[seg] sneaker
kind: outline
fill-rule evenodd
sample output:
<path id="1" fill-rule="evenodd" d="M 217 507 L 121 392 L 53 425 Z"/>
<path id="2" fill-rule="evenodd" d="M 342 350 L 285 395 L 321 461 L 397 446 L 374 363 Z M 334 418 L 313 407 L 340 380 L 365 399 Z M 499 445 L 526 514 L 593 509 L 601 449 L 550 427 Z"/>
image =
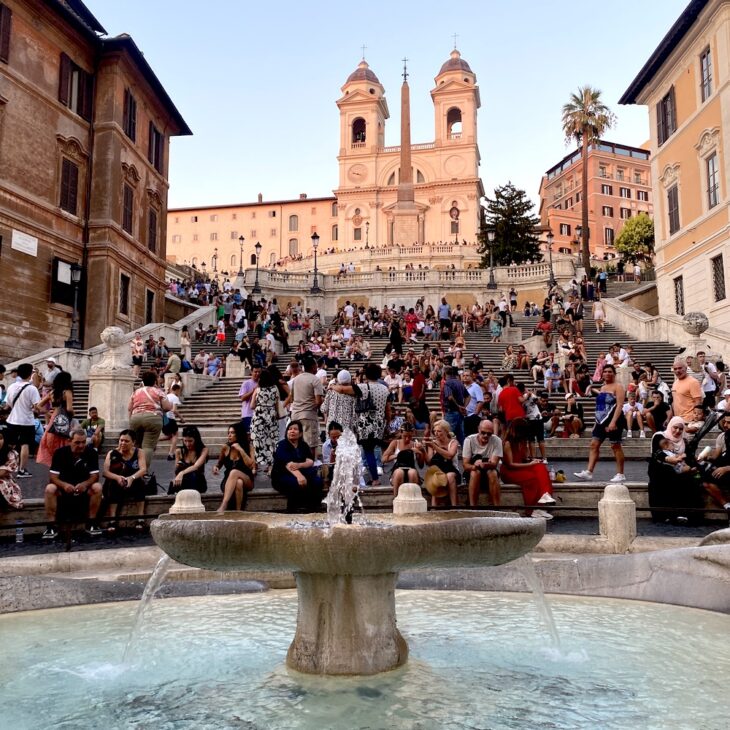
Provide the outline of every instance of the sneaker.
<path id="1" fill-rule="evenodd" d="M 689 521 L 689 519 L 685 516 L 680 515 L 676 517 L 676 524 L 681 525 L 686 525 Z"/>
<path id="2" fill-rule="evenodd" d="M 611 484 L 612 483 L 622 483 L 626 481 L 626 479 L 625 475 L 621 473 L 617 473 L 613 478 L 609 480 Z"/>
<path id="3" fill-rule="evenodd" d="M 532 511 L 532 517 L 541 518 L 547 520 L 553 520 L 553 515 L 543 510 L 537 509 Z"/>
<path id="4" fill-rule="evenodd" d="M 175 460 L 175 456 L 172 454 L 168 454 L 166 458 L 168 462 L 169 461 L 173 461 Z"/>
<path id="5" fill-rule="evenodd" d="M 646 435 L 644 431 L 642 430 L 639 434 L 639 438 L 641 439 L 645 439 L 646 437 Z"/>
<path id="6" fill-rule="evenodd" d="M 580 480 L 584 480 L 589 481 L 593 479 L 593 473 L 587 470 L 584 470 L 579 472 L 574 473 L 574 476 Z"/>
<path id="7" fill-rule="evenodd" d="M 627 439 L 631 439 L 633 436 L 631 431 L 627 431 L 626 437 Z"/>
<path id="8" fill-rule="evenodd" d="M 42 535 L 42 540 L 51 540 L 55 539 L 58 535 L 57 531 L 54 527 L 48 526 Z"/>
<path id="9" fill-rule="evenodd" d="M 546 492 L 541 497 L 538 501 L 537 503 L 540 504 L 555 504 L 556 500 L 550 494 Z"/>
<path id="10" fill-rule="evenodd" d="M 86 528 L 85 532 L 90 536 L 95 537 L 102 535 L 102 531 L 97 525 L 93 525 Z"/>
<path id="11" fill-rule="evenodd" d="M 20 469 L 16 474 L 16 478 L 28 478 L 32 477 L 32 475 L 28 470 L 24 469 Z"/>
<path id="12" fill-rule="evenodd" d="M 723 506 L 726 511 L 730 511 L 730 502 L 726 502 Z"/>

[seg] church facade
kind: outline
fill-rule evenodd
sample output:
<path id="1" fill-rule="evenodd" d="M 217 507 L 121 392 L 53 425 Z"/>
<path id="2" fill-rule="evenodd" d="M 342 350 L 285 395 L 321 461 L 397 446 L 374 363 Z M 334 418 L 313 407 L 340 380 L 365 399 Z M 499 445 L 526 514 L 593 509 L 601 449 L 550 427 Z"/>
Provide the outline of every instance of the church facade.
<path id="1" fill-rule="evenodd" d="M 167 257 L 172 263 L 194 265 L 201 270 L 232 273 L 255 262 L 254 245 L 260 243 L 260 267 L 285 266 L 290 260 L 311 254 L 311 235 L 316 232 L 320 238 L 320 253 L 333 249 L 351 251 L 356 268 L 362 268 L 361 249 L 457 241 L 475 245 L 480 217 L 480 198 L 485 194 L 479 174 L 480 157 L 477 141 L 477 113 L 481 102 L 475 74 L 456 48 L 437 73 L 431 95 L 434 107 L 435 131 L 432 142 L 411 144 L 409 92 L 406 75 L 401 88 L 401 145 L 385 146 L 385 127 L 390 114 L 383 85 L 364 59 L 347 79 L 336 102 L 340 114 L 339 179 L 333 197 L 309 198 L 304 194 L 293 200 L 264 201 L 222 206 L 169 209 Z M 326 271 L 327 261 L 323 256 L 319 266 Z"/>

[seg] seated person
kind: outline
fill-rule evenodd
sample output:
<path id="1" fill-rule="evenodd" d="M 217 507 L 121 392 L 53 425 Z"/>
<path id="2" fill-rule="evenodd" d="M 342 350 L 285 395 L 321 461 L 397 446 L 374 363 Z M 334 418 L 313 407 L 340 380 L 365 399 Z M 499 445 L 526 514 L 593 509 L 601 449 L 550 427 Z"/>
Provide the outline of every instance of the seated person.
<path id="1" fill-rule="evenodd" d="M 627 438 L 632 438 L 632 432 L 634 423 L 638 426 L 640 438 L 645 438 L 643 413 L 644 409 L 643 405 L 637 401 L 636 394 L 636 389 L 630 386 L 627 393 L 627 401 L 623 406 L 622 410 L 627 423 Z"/>
<path id="2" fill-rule="evenodd" d="M 680 473 L 690 472 L 693 469 L 685 463 L 686 453 L 677 454 L 672 450 L 670 441 L 666 438 L 660 438 L 657 442 L 658 447 L 662 452 L 664 456 L 663 460 L 664 462 L 673 466 L 675 472 Z"/>
<path id="3" fill-rule="evenodd" d="M 182 445 L 177 447 L 175 456 L 176 462 L 174 479 L 170 482 L 168 494 L 175 494 L 184 489 L 193 489 L 202 493 L 207 492 L 207 482 L 205 474 L 205 467 L 208 456 L 208 451 L 196 426 L 184 426 L 182 433 Z"/>
<path id="4" fill-rule="evenodd" d="M 671 409 L 670 405 L 666 403 L 662 391 L 654 391 L 651 396 L 652 400 L 651 404 L 644 407 L 644 416 L 649 427 L 654 432 L 660 431 L 665 428 L 668 415 Z"/>
<path id="5" fill-rule="evenodd" d="M 697 433 L 704 424 L 706 419 L 706 415 L 704 407 L 701 405 L 696 405 L 693 410 L 692 420 L 686 424 L 686 433 L 691 435 Z"/>
<path id="6" fill-rule="evenodd" d="M 99 417 L 97 408 L 92 406 L 88 410 L 88 418 L 82 421 L 80 427 L 86 431 L 87 437 L 87 445 L 91 446 L 99 451 L 103 442 L 105 426 L 105 419 Z"/>
<path id="7" fill-rule="evenodd" d="M 414 427 L 410 422 L 404 421 L 400 426 L 395 438 L 391 441 L 381 458 L 384 464 L 393 462 L 393 467 L 390 478 L 390 482 L 393 488 L 394 496 L 398 496 L 398 490 L 401 484 L 406 483 L 420 484 L 417 466 L 424 466 L 424 451 L 419 442 L 414 439 Z"/>
<path id="8" fill-rule="evenodd" d="M 543 317 L 542 321 L 538 323 L 533 333 L 542 337 L 546 347 L 550 348 L 552 344 L 552 334 L 553 328 L 549 317 Z"/>
<path id="9" fill-rule="evenodd" d="M 730 516 L 730 413 L 726 413 L 718 423 L 721 433 L 717 436 L 713 450 L 701 463 L 703 478 L 703 487 L 717 505 L 724 509 Z"/>
<path id="10" fill-rule="evenodd" d="M 98 452 L 86 443 L 86 432 L 80 428 L 72 431 L 69 445 L 57 449 L 53 455 L 50 470 L 50 482 L 45 489 L 45 504 L 46 518 L 49 524 L 41 538 L 48 540 L 54 539 L 58 534 L 55 524 L 59 500 L 63 503 L 79 502 L 88 500 L 88 517 L 86 531 L 90 536 L 99 536 L 102 532 L 96 523 L 102 496 L 102 487 L 99 480 Z"/>
<path id="11" fill-rule="evenodd" d="M 473 507 L 478 506 L 479 493 L 483 483 L 487 484 L 491 503 L 497 507 L 500 503 L 501 492 L 498 469 L 503 452 L 501 439 L 494 434 L 494 427 L 491 421 L 487 419 L 482 419 L 479 424 L 477 432 L 467 437 L 463 447 L 463 464 L 465 473 L 468 477 L 468 485 L 469 505 Z"/>
<path id="12" fill-rule="evenodd" d="M 10 444 L 6 442 L 5 435 L 7 429 L 4 425 L 0 430 L 0 498 L 0 502 L 3 501 L 12 509 L 23 509 L 23 502 L 21 490 L 16 480 L 16 476 L 18 471 L 18 454 Z"/>
<path id="13" fill-rule="evenodd" d="M 272 487 L 287 498 L 287 512 L 309 512 L 318 510 L 322 497 L 322 480 L 315 467 L 311 449 L 303 438 L 303 428 L 300 420 L 292 420 L 287 427 L 285 439 L 279 442 L 275 451 L 271 477 Z"/>
<path id="14" fill-rule="evenodd" d="M 565 389 L 563 374 L 559 367 L 558 363 L 554 363 L 545 371 L 544 388 L 550 393 Z"/>
<path id="15" fill-rule="evenodd" d="M 336 421 L 331 421 L 328 426 L 328 437 L 323 444 L 322 449 L 322 476 L 325 484 L 329 486 L 336 459 L 336 451 L 339 439 L 343 431 L 343 426 Z"/>
<path id="16" fill-rule="evenodd" d="M 585 421 L 583 406 L 578 402 L 574 393 L 568 393 L 566 396 L 566 404 L 565 411 L 562 417 L 564 432 L 566 436 L 572 439 L 579 439 L 584 429 Z"/>
<path id="17" fill-rule="evenodd" d="M 116 504 L 115 517 L 119 516 L 122 506 L 128 502 L 137 502 L 137 513 L 139 517 L 135 526 L 138 531 L 144 530 L 144 521 L 140 518 L 144 511 L 146 485 L 142 478 L 147 472 L 146 458 L 144 452 L 134 444 L 134 431 L 126 428 L 120 432 L 118 446 L 107 453 L 104 461 L 103 472 L 105 479 L 103 487 L 104 505 Z M 110 535 L 115 533 L 116 526 L 111 524 L 107 531 Z"/>

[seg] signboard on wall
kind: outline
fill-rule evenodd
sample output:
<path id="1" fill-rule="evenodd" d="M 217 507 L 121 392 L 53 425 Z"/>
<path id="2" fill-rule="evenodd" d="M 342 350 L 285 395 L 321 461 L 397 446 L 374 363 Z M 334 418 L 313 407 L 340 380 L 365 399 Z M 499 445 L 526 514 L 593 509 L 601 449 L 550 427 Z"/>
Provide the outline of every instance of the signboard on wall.
<path id="1" fill-rule="evenodd" d="M 37 257 L 38 245 L 38 238 L 29 235 L 13 229 L 12 233 L 11 244 L 11 248 L 32 256 Z"/>

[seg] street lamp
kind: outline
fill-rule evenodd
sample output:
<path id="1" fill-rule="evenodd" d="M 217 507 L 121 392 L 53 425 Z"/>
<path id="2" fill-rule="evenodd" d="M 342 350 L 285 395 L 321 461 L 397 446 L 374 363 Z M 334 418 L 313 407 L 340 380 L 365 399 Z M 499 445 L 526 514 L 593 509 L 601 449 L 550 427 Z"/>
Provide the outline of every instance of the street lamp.
<path id="1" fill-rule="evenodd" d="M 72 321 L 69 339 L 65 343 L 65 347 L 71 349 L 82 349 L 83 345 L 79 338 L 79 322 L 78 299 L 79 286 L 82 274 L 82 267 L 75 263 L 71 263 L 71 280 L 74 290 L 72 317 Z"/>
<path id="2" fill-rule="evenodd" d="M 549 255 L 549 266 L 550 272 L 549 285 L 551 288 L 556 285 L 556 281 L 554 275 L 553 265 L 552 260 L 552 245 L 554 240 L 554 236 L 551 230 L 549 230 L 546 236 L 547 243 Z"/>
<path id="3" fill-rule="evenodd" d="M 259 259 L 260 253 L 262 246 L 259 241 L 255 244 L 256 260 L 256 270 L 254 287 L 252 289 L 252 293 L 257 294 L 262 292 L 261 288 L 259 284 Z"/>
<path id="4" fill-rule="evenodd" d="M 204 262 L 202 262 L 201 266 L 203 274 L 203 279 L 205 282 L 206 278 L 206 263 Z"/>
<path id="5" fill-rule="evenodd" d="M 314 271 L 313 284 L 310 289 L 310 293 L 314 294 L 322 291 L 318 283 L 317 251 L 318 246 L 319 242 L 319 236 L 316 232 L 311 235 L 312 246 L 314 251 Z"/>
<path id="6" fill-rule="evenodd" d="M 211 259 L 212 266 L 213 268 L 213 272 L 217 272 L 218 248 L 217 250 L 217 246 L 215 249 L 214 247 L 214 254 Z"/>
<path id="7" fill-rule="evenodd" d="M 369 249 L 369 229 L 370 225 L 368 220 L 365 223 L 366 236 L 366 240 L 365 249 Z"/>
<path id="8" fill-rule="evenodd" d="M 243 256 L 244 238 L 241 234 L 239 237 L 240 252 L 238 277 L 244 277 L 243 264 L 242 266 Z"/>
<path id="9" fill-rule="evenodd" d="M 487 245 L 490 257 L 490 270 L 489 281 L 487 285 L 487 290 L 497 290 L 497 285 L 494 274 L 493 253 L 493 249 L 496 236 L 494 229 L 487 230 Z"/>

